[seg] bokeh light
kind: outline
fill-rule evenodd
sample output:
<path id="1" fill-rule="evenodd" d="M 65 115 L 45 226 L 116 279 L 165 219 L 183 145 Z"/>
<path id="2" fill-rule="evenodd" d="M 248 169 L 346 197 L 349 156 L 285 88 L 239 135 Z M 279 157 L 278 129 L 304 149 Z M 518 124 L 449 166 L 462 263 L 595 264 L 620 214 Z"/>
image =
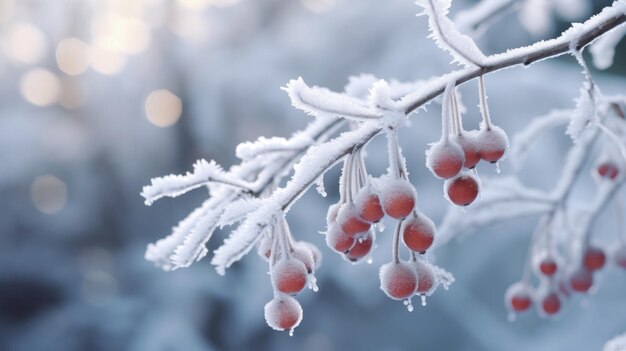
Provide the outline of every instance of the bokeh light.
<path id="1" fill-rule="evenodd" d="M 89 49 L 89 62 L 92 69 L 99 73 L 106 75 L 115 75 L 121 72 L 125 66 L 126 62 L 126 57 L 122 54 L 105 47 L 99 46 L 96 44 Z"/>
<path id="2" fill-rule="evenodd" d="M 13 14 L 15 5 L 13 0 L 3 0 L 1 1 L 0 2 L 0 23 L 7 21 Z"/>
<path id="3" fill-rule="evenodd" d="M 33 64 L 39 62 L 45 57 L 47 41 L 45 36 L 41 30 L 28 22 L 22 22 L 13 25 L 8 31 L 3 41 L 3 49 L 8 57 L 17 62 L 28 64 Z"/>
<path id="4" fill-rule="evenodd" d="M 60 70 L 68 75 L 75 76 L 84 73 L 88 67 L 89 63 L 88 58 L 88 47 L 84 42 L 77 38 L 72 37 L 61 40 L 57 46 L 56 51 L 56 58 L 57 64 Z"/>
<path id="5" fill-rule="evenodd" d="M 48 106 L 57 102 L 60 96 L 61 84 L 59 78 L 51 72 L 45 69 L 39 68 L 28 70 L 22 77 L 19 84 L 20 92 L 27 101 L 37 106 Z"/>
<path id="6" fill-rule="evenodd" d="M 127 54 L 137 54 L 146 50 L 150 43 L 151 39 L 150 27 L 142 20 L 132 17 L 127 17 L 111 14 L 104 16 L 100 16 L 93 21 L 92 28 L 92 34 L 98 46 L 104 48 L 114 51 Z"/>
<path id="7" fill-rule="evenodd" d="M 53 214 L 58 212 L 65 207 L 67 200 L 67 188 L 65 183 L 58 178 L 52 175 L 43 175 L 36 178 L 31 185 L 31 198 L 35 207 L 40 211 L 46 214 Z"/>
<path id="8" fill-rule="evenodd" d="M 180 98 L 168 90 L 162 89 L 153 91 L 149 94 L 145 102 L 145 110 L 148 120 L 153 124 L 160 127 L 167 127 L 176 123 L 180 117 L 182 112 L 182 102 Z"/>
<path id="9" fill-rule="evenodd" d="M 302 5 L 309 10 L 313 12 L 320 13 L 325 12 L 329 10 L 334 6 L 335 6 L 336 2 L 335 0 L 301 0 Z"/>

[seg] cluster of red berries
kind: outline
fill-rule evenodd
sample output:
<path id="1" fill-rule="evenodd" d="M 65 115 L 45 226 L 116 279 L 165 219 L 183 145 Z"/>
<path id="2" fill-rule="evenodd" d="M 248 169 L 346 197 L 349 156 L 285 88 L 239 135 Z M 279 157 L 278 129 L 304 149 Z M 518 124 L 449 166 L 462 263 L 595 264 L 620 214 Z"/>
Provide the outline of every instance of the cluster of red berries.
<path id="1" fill-rule="evenodd" d="M 287 226 L 284 217 L 281 223 L 275 223 L 270 230 L 261 240 L 258 247 L 258 252 L 260 256 L 269 262 L 271 280 L 274 291 L 274 298 L 265 305 L 265 318 L 268 325 L 276 330 L 292 330 L 301 323 L 303 311 L 297 300 L 291 296 L 296 295 L 308 286 L 316 290 L 314 272 L 319 266 L 321 262 L 321 253 L 315 245 L 307 242 L 294 242 Z"/>
<path id="2" fill-rule="evenodd" d="M 540 281 L 538 289 L 533 289 L 527 281 L 521 281 L 510 286 L 505 295 L 505 302 L 510 311 L 518 314 L 528 310 L 535 303 L 541 315 L 550 316 L 557 314 L 561 310 L 563 298 L 569 298 L 572 293 L 588 293 L 594 284 L 594 275 L 604 267 L 606 262 L 606 254 L 601 248 L 587 244 L 578 263 L 568 269 L 563 268 L 563 261 L 554 254 L 550 253 L 542 253 L 535 259 L 535 272 Z M 614 252 L 614 260 L 618 267 L 626 269 L 626 245 L 622 245 Z"/>
<path id="3" fill-rule="evenodd" d="M 508 138 L 503 129 L 492 124 L 488 117 L 484 114 L 484 119 L 479 130 L 464 131 L 461 115 L 459 111 L 456 94 L 453 88 L 450 93 L 444 95 L 442 118 L 442 132 L 441 139 L 435 143 L 426 151 L 426 165 L 437 178 L 445 179 L 444 191 L 450 201 L 459 206 L 466 206 L 470 204 L 477 198 L 479 191 L 479 181 L 475 173 L 467 170 L 474 169 L 480 160 L 495 163 L 499 161 L 504 155 L 508 146 Z"/>

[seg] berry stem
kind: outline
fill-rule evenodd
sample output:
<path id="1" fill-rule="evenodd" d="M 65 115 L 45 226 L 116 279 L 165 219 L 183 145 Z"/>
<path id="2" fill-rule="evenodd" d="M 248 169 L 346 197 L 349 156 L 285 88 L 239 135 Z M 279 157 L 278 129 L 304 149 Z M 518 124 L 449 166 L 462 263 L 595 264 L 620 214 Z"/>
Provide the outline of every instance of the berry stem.
<path id="1" fill-rule="evenodd" d="M 393 240 L 393 245 L 392 249 L 393 259 L 395 263 L 399 263 L 399 242 L 401 229 L 403 221 L 404 220 L 399 220 L 397 221 Z"/>
<path id="2" fill-rule="evenodd" d="M 452 99 L 451 97 L 452 102 L 454 121 L 455 133 L 457 136 L 461 136 L 463 131 L 463 128 L 461 116 L 458 104 L 456 89 L 455 87 L 452 92 Z"/>
<path id="3" fill-rule="evenodd" d="M 451 92 L 454 88 L 456 83 L 455 81 L 451 81 L 447 83 L 447 84 L 442 97 L 442 119 L 441 123 L 442 127 L 441 134 L 441 142 L 447 142 L 449 138 L 449 134 L 451 133 L 450 123 L 451 117 L 450 106 L 451 108 L 450 96 L 451 98 Z"/>
<path id="4" fill-rule="evenodd" d="M 536 243 L 542 232 L 548 227 L 551 220 L 551 215 L 544 215 L 539 222 L 533 234 L 527 251 L 523 272 L 521 280 L 529 285 L 530 283 L 532 267 L 532 258 Z"/>
<path id="5" fill-rule="evenodd" d="M 616 220 L 618 232 L 618 237 L 622 244 L 626 245 L 626 229 L 624 225 L 624 206 L 622 198 L 619 195 L 621 194 L 617 194 L 614 198 L 614 206 L 616 210 Z"/>
<path id="6" fill-rule="evenodd" d="M 483 121 L 487 130 L 491 130 L 492 126 L 491 117 L 490 119 L 490 114 L 487 102 L 486 90 L 484 80 L 484 76 L 480 74 L 479 79 L 479 87 L 480 105 L 480 109 L 483 119 Z"/>
<path id="7" fill-rule="evenodd" d="M 288 226 L 286 220 L 283 213 L 283 216 L 280 225 L 280 229 L 276 232 L 279 236 L 280 243 L 281 249 L 285 256 L 285 259 L 289 259 L 291 255 L 291 253 L 288 246 L 287 240 Z"/>
<path id="8" fill-rule="evenodd" d="M 361 178 L 363 186 L 365 187 L 369 186 L 369 180 L 366 167 L 365 165 L 363 153 L 363 148 L 359 148 L 358 150 L 359 164 L 359 174 Z"/>
<path id="9" fill-rule="evenodd" d="M 388 129 L 387 134 L 388 146 L 389 160 L 390 164 L 389 165 L 390 171 L 393 175 L 395 179 L 399 179 L 401 174 L 400 169 L 400 163 L 398 150 L 399 144 L 398 146 L 397 130 L 392 127 Z"/>

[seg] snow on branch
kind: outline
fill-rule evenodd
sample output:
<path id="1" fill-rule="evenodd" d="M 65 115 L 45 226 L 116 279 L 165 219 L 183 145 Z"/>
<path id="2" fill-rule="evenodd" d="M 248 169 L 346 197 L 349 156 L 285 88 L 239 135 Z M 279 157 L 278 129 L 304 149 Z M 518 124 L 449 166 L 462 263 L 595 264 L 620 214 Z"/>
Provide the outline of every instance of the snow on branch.
<path id="1" fill-rule="evenodd" d="M 626 350 L 626 333 L 625 333 L 615 337 L 604 344 L 603 351 L 622 351 Z"/>
<path id="2" fill-rule="evenodd" d="M 459 12 L 455 17 L 454 22 L 459 30 L 475 36 L 479 35 L 484 31 L 493 23 L 510 11 L 519 0 L 484 0 L 478 2 L 476 5 L 466 10 Z"/>
<path id="3" fill-rule="evenodd" d="M 310 115 L 317 117 L 338 117 L 352 120 L 363 121 L 381 118 L 382 114 L 379 111 L 367 105 L 361 100 L 323 88 L 317 87 L 309 87 L 300 77 L 296 80 L 292 80 L 283 88 L 288 94 L 294 107 L 303 111 Z"/>
<path id="4" fill-rule="evenodd" d="M 447 16 L 451 4 L 451 0 L 417 0 L 416 4 L 424 8 L 424 12 L 418 15 L 427 15 L 429 19 L 429 25 L 432 37 L 440 48 L 450 53 L 453 57 L 453 61 L 466 66 L 483 66 L 486 57 L 470 37 L 459 32 L 452 21 Z"/>
<path id="5" fill-rule="evenodd" d="M 162 197 L 176 197 L 196 188 L 212 183 L 218 183 L 249 191 L 251 189 L 248 183 L 240 180 L 226 172 L 214 161 L 198 160 L 193 166 L 193 172 L 189 172 L 184 175 L 170 175 L 152 179 L 150 185 L 144 187 L 141 195 L 144 197 L 146 205 L 150 205 Z"/>
<path id="6" fill-rule="evenodd" d="M 294 167 L 294 173 L 291 179 L 285 186 L 274 191 L 271 196 L 263 200 L 263 204 L 255 211 L 251 213 L 215 252 L 211 263 L 215 266 L 218 273 L 223 275 L 225 270 L 248 253 L 271 221 L 289 210 L 290 206 L 305 193 L 308 188 L 324 173 L 357 146 L 363 145 L 382 130 L 378 123 L 369 122 L 352 131 L 342 133 L 341 135 L 325 143 L 312 146 Z"/>

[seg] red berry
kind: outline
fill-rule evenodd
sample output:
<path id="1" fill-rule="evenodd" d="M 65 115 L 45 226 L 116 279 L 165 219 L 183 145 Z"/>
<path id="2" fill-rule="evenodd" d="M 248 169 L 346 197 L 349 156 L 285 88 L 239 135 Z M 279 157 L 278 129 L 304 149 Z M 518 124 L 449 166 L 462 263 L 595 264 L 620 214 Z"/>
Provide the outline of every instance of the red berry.
<path id="1" fill-rule="evenodd" d="M 477 165 L 481 158 L 479 146 L 476 140 L 478 136 L 479 131 L 475 130 L 470 131 L 463 131 L 461 135 L 455 137 L 457 142 L 461 147 L 464 153 L 464 158 L 465 160 L 463 165 L 465 168 L 472 169 Z"/>
<path id="2" fill-rule="evenodd" d="M 341 229 L 338 224 L 332 224 L 328 229 L 326 233 L 326 242 L 329 247 L 334 250 L 340 253 L 345 253 L 353 246 L 355 242 L 354 238 L 344 233 Z"/>
<path id="3" fill-rule="evenodd" d="M 315 245 L 309 242 L 303 241 L 298 244 L 307 247 L 311 253 L 314 261 L 314 270 L 319 268 L 321 264 L 322 260 L 322 254 L 319 248 Z"/>
<path id="4" fill-rule="evenodd" d="M 444 187 L 450 201 L 459 206 L 466 206 L 472 203 L 477 198 L 479 190 L 479 185 L 474 175 L 468 172 L 464 172 L 454 178 L 446 180 Z"/>
<path id="5" fill-rule="evenodd" d="M 409 263 L 403 262 L 390 262 L 381 266 L 380 271 L 380 287 L 387 296 L 393 299 L 400 300 L 406 299 L 414 294 L 417 286 L 417 278 L 414 270 Z"/>
<path id="6" fill-rule="evenodd" d="M 606 260 L 606 256 L 603 250 L 596 247 L 589 246 L 586 250 L 584 254 L 583 260 L 583 264 L 585 268 L 593 272 L 601 269 L 604 265 Z"/>
<path id="7" fill-rule="evenodd" d="M 401 179 L 396 179 L 386 182 L 382 187 L 380 199 L 384 212 L 391 217 L 398 219 L 404 218 L 412 212 L 415 206 L 417 196 L 414 188 L 408 181 Z"/>
<path id="8" fill-rule="evenodd" d="M 618 246 L 616 250 L 614 251 L 613 255 L 615 263 L 620 267 L 626 269 L 626 244 L 621 244 L 623 245 Z"/>
<path id="9" fill-rule="evenodd" d="M 312 273 L 315 268 L 315 263 L 314 258 L 312 253 L 308 247 L 300 243 L 295 243 L 293 249 L 293 257 L 299 260 L 304 264 L 306 268 L 308 273 Z"/>
<path id="10" fill-rule="evenodd" d="M 502 128 L 492 125 L 490 129 L 488 129 L 483 125 L 477 137 L 481 158 L 488 162 L 494 163 L 502 158 L 508 146 L 508 137 Z"/>
<path id="11" fill-rule="evenodd" d="M 542 257 L 539 262 L 539 271 L 546 276 L 550 277 L 554 275 L 556 273 L 558 266 L 557 268 L 557 263 L 551 256 L 547 255 L 543 257 Z"/>
<path id="12" fill-rule="evenodd" d="M 610 162 L 603 162 L 598 166 L 596 170 L 599 176 L 606 179 L 615 180 L 619 174 L 619 170 L 618 168 L 614 163 Z"/>
<path id="13" fill-rule="evenodd" d="M 347 235 L 353 237 L 361 233 L 367 232 L 370 228 L 370 223 L 365 222 L 360 219 L 356 210 L 354 204 L 348 203 L 344 203 L 340 208 L 337 215 L 337 221 L 340 225 L 343 232 Z"/>
<path id="14" fill-rule="evenodd" d="M 434 240 L 435 229 L 435 225 L 428 217 L 421 213 L 417 213 L 417 215 L 412 217 L 404 222 L 402 231 L 403 235 L 403 240 L 406 246 L 413 251 L 423 253 L 431 246 Z"/>
<path id="15" fill-rule="evenodd" d="M 416 263 L 415 267 L 418 279 L 418 283 L 416 289 L 416 293 L 420 295 L 427 295 L 431 293 L 434 287 L 436 279 L 435 273 L 430 264 L 427 263 L 419 259 Z"/>
<path id="16" fill-rule="evenodd" d="M 292 257 L 288 258 L 282 259 L 271 267 L 271 277 L 273 285 L 277 291 L 287 294 L 296 294 L 305 288 L 307 283 L 307 269 L 304 263 L 297 259 Z"/>
<path id="17" fill-rule="evenodd" d="M 279 331 L 292 329 L 298 326 L 302 319 L 303 312 L 301 307 L 297 300 L 290 296 L 279 294 L 265 305 L 264 310 L 265 319 L 268 325 L 272 328 Z"/>
<path id="18" fill-rule="evenodd" d="M 522 282 L 518 282 L 510 286 L 507 290 L 505 294 L 505 302 L 509 309 L 514 312 L 519 313 L 523 312 L 529 309 L 532 303 L 530 287 L 529 289 L 528 285 Z"/>
<path id="19" fill-rule="evenodd" d="M 384 213 L 380 203 L 379 197 L 376 194 L 372 192 L 370 187 L 363 187 L 358 193 L 355 199 L 355 204 L 359 217 L 364 220 L 371 223 L 377 222 L 384 217 Z"/>
<path id="20" fill-rule="evenodd" d="M 427 166 L 435 176 L 445 179 L 451 178 L 459 173 L 463 166 L 465 159 L 463 150 L 459 144 L 449 138 L 448 140 L 442 140 L 432 145 L 426 152 L 426 162 Z"/>
<path id="21" fill-rule="evenodd" d="M 590 289 L 593 284 L 593 278 L 592 273 L 582 267 L 571 274 L 569 278 L 571 287 L 573 291 L 580 292 L 586 292 Z"/>
<path id="22" fill-rule="evenodd" d="M 351 261 L 355 262 L 361 259 L 370 253 L 373 246 L 374 237 L 371 231 L 364 236 L 356 239 L 354 246 L 346 253 L 346 258 Z"/>
<path id="23" fill-rule="evenodd" d="M 549 292 L 545 297 L 543 297 L 541 302 L 542 310 L 545 314 L 550 316 L 555 314 L 560 310 L 561 304 L 560 300 L 557 294 L 553 292 Z"/>

